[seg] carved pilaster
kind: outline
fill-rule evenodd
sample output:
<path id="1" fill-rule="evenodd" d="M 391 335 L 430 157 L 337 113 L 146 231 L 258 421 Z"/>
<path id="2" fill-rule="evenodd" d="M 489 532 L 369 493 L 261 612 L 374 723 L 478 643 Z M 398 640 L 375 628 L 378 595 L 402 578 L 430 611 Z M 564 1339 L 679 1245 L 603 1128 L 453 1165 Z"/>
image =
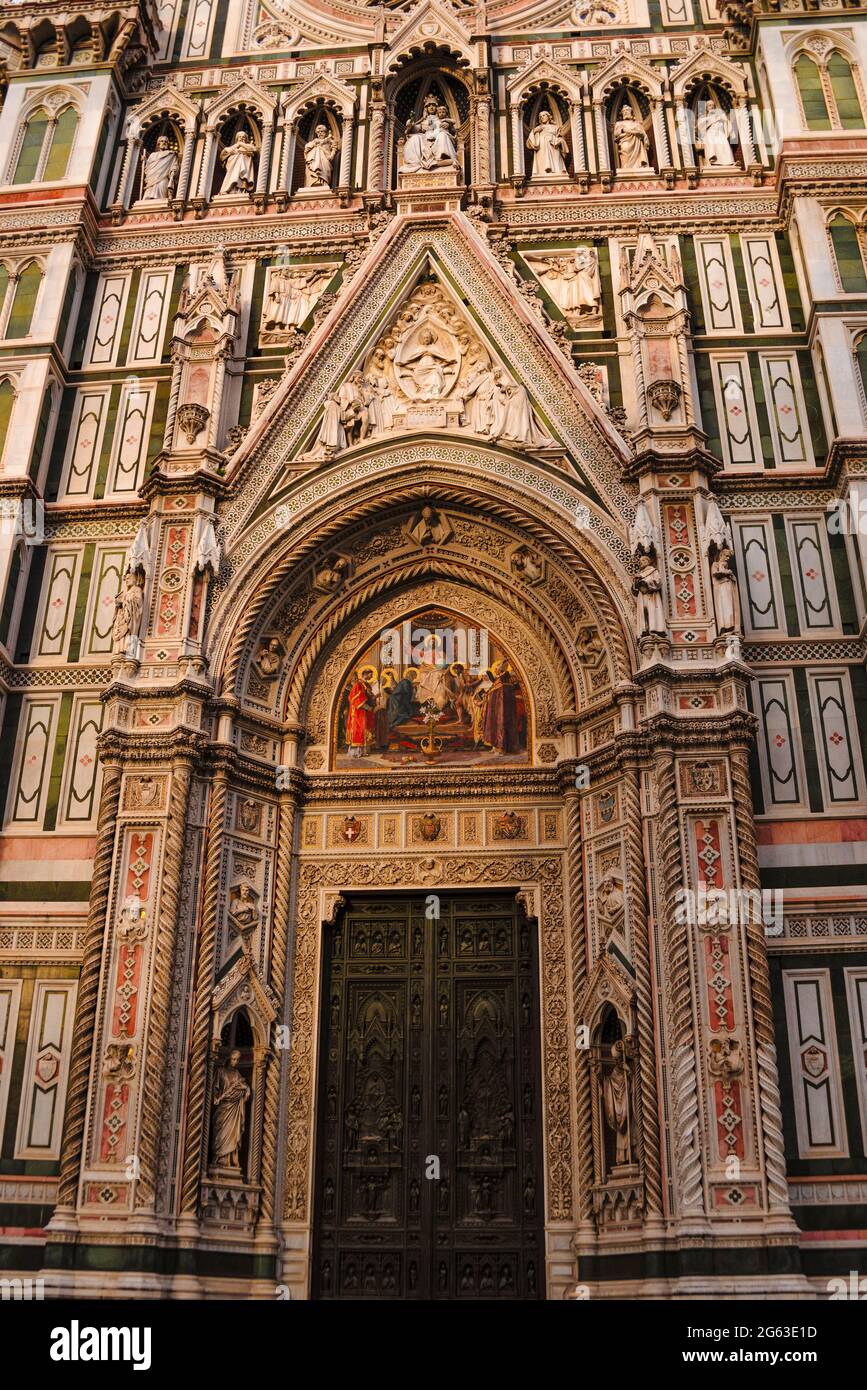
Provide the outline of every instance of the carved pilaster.
<path id="1" fill-rule="evenodd" d="M 58 1199 L 53 1221 L 56 1226 L 69 1217 L 75 1206 L 83 1152 L 87 1104 L 105 935 L 105 925 L 110 891 L 122 773 L 120 765 L 112 763 L 105 766 L 99 813 L 85 945 L 78 990 L 60 1164 Z"/>

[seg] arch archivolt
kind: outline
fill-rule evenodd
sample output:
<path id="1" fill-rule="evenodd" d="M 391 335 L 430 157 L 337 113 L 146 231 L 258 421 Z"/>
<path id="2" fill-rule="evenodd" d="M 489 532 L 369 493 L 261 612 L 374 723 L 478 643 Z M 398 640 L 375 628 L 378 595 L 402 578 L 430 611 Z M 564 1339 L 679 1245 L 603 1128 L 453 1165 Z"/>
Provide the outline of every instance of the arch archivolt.
<path id="1" fill-rule="evenodd" d="M 282 500 L 274 499 L 269 509 L 226 555 L 226 566 L 214 591 L 209 640 L 211 667 L 224 692 L 242 693 L 242 669 L 251 660 L 254 641 L 279 600 L 298 590 L 298 575 L 306 568 L 310 587 L 317 553 L 362 543 L 361 536 L 394 525 L 394 511 L 409 510 L 428 500 L 442 507 L 470 508 L 480 522 L 500 528 L 513 546 L 525 544 L 541 546 L 550 560 L 549 588 L 559 570 L 567 587 L 578 581 L 577 597 L 594 611 L 612 657 L 617 679 L 630 679 L 635 663 L 629 631 L 632 602 L 625 540 L 604 513 L 588 503 L 568 475 L 503 456 L 495 451 L 440 443 L 369 452 L 352 465 L 342 463 L 321 471 Z M 473 583 L 483 580 L 488 559 L 475 553 Z M 479 476 L 472 465 L 489 463 L 492 476 Z M 514 576 L 507 562 L 498 568 L 515 588 Z M 585 507 L 583 528 L 576 526 L 576 508 Z M 361 564 L 353 572 L 353 583 L 367 573 Z M 565 619 L 574 643 L 575 619 Z M 533 586 L 533 601 L 537 601 L 542 585 Z M 383 460 L 390 467 L 383 477 Z"/>

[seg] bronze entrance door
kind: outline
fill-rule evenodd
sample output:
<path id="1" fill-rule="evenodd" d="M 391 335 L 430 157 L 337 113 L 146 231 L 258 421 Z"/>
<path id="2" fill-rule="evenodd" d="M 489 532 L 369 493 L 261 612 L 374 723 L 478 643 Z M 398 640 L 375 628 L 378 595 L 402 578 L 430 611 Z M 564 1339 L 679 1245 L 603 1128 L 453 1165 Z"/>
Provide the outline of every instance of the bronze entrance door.
<path id="1" fill-rule="evenodd" d="M 538 976 L 535 931 L 519 911 L 514 894 L 418 896 L 352 897 L 323 944 L 322 1020 L 312 1296 L 320 1298 L 423 1299 L 535 1299 L 543 1296 L 543 1265 Z"/>

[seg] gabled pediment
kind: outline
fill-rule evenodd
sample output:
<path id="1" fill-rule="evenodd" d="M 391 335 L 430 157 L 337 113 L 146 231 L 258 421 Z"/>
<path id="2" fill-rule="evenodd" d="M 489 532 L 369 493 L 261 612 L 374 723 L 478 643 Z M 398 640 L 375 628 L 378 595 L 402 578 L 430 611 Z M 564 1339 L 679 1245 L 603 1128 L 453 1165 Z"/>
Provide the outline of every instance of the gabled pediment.
<path id="1" fill-rule="evenodd" d="M 507 85 L 507 91 L 511 104 L 515 104 L 521 100 L 525 94 L 540 86 L 546 86 L 562 92 L 571 99 L 581 100 L 581 85 L 575 73 L 566 68 L 548 56 L 540 55 L 523 68 L 519 70 Z"/>
<path id="2" fill-rule="evenodd" d="M 173 81 L 167 81 L 165 85 L 145 100 L 130 113 L 130 133 L 137 134 L 153 119 L 164 114 L 179 118 L 187 128 L 192 129 L 202 108 L 192 101 L 174 85 Z"/>
<path id="3" fill-rule="evenodd" d="M 614 88 L 622 83 L 635 86 L 644 91 L 649 97 L 659 100 L 662 95 L 662 85 L 657 71 L 639 57 L 625 53 L 619 53 L 612 57 L 594 76 L 591 86 L 591 95 L 594 100 L 604 100 Z"/>
<path id="4" fill-rule="evenodd" d="M 411 11 L 404 21 L 389 37 L 388 69 L 392 70 L 412 56 L 421 55 L 430 50 L 446 48 L 453 52 L 461 62 L 471 66 L 475 64 L 475 54 L 470 32 L 455 12 L 438 0 L 422 0 L 421 4 Z"/>
<path id="5" fill-rule="evenodd" d="M 747 87 L 743 70 L 737 65 L 708 49 L 701 49 L 679 64 L 671 74 L 672 93 L 676 97 L 684 97 L 695 83 L 705 80 L 717 82 L 733 95 L 747 95 Z"/>
<path id="6" fill-rule="evenodd" d="M 589 977 L 586 988 L 577 1008 L 576 1017 L 586 1023 L 592 1036 L 606 1005 L 613 1007 L 624 1024 L 624 1035 L 628 1036 L 632 1032 L 633 1008 L 636 992 L 635 984 L 623 967 L 615 961 L 606 950 L 600 956 Z"/>
<path id="7" fill-rule="evenodd" d="M 289 92 L 283 99 L 283 109 L 287 120 L 295 119 L 306 107 L 322 102 L 326 104 L 331 101 L 345 117 L 352 117 L 355 108 L 356 96 L 352 89 L 327 73 L 316 73 L 302 82 L 300 86 Z"/>
<path id="8" fill-rule="evenodd" d="M 242 105 L 256 110 L 262 119 L 266 121 L 273 113 L 276 107 L 276 102 L 269 92 L 257 83 L 247 78 L 243 78 L 232 87 L 221 93 L 206 106 L 205 112 L 210 127 L 215 125 L 223 115 Z"/>
<path id="9" fill-rule="evenodd" d="M 544 434 L 559 445 L 560 465 L 573 473 L 575 485 L 610 513 L 624 537 L 635 506 L 620 479 L 629 452 L 580 378 L 571 359 L 564 356 L 467 217 L 460 213 L 396 217 L 338 294 L 330 310 L 315 326 L 226 469 L 233 494 L 222 515 L 228 547 L 250 518 L 292 486 L 300 465 L 308 469 L 329 400 L 335 418 L 334 399 L 352 375 L 382 369 L 381 350 L 391 358 L 384 374 L 412 400 L 406 381 L 415 379 L 419 418 L 404 419 L 405 434 L 415 431 L 445 443 L 480 440 L 465 416 L 469 394 L 463 394 L 473 362 L 501 370 L 511 385 L 522 387 Z M 510 392 L 514 421 L 526 420 L 521 392 Z M 527 450 L 518 440 L 504 438 L 501 447 L 521 453 Z M 443 418 L 424 422 L 421 417 L 441 404 Z M 485 418 L 474 394 L 473 421 Z M 436 341 L 422 341 L 426 324 Z M 340 409 L 345 410 L 351 394 L 344 390 Z M 532 446 L 544 454 L 546 445 L 535 439 Z M 356 449 L 370 448 L 370 441 L 359 439 Z M 353 458 L 352 445 L 337 458 Z"/>
<path id="10" fill-rule="evenodd" d="M 272 990 L 262 979 L 256 965 L 248 951 L 242 949 L 229 964 L 225 972 L 218 981 L 212 995 L 212 1038 L 217 1042 L 226 1023 L 239 1008 L 246 1008 L 258 1042 L 267 1041 L 271 1025 L 278 1015 L 278 1003 Z"/>

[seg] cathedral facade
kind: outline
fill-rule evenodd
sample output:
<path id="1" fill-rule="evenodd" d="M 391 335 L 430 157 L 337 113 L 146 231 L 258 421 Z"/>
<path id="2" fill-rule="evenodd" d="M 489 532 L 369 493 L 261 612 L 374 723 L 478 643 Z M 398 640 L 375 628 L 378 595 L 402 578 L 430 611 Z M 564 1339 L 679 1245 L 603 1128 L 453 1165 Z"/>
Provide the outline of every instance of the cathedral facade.
<path id="1" fill-rule="evenodd" d="M 60 14 L 45 0 L 0 5 L 0 603 L 0 1263 L 5 1278 L 41 1278 L 46 1296 L 305 1299 L 820 1298 L 864 1263 L 867 1216 L 867 14 L 852 0 L 430 0 L 371 6 L 352 0 L 89 0 Z"/>

